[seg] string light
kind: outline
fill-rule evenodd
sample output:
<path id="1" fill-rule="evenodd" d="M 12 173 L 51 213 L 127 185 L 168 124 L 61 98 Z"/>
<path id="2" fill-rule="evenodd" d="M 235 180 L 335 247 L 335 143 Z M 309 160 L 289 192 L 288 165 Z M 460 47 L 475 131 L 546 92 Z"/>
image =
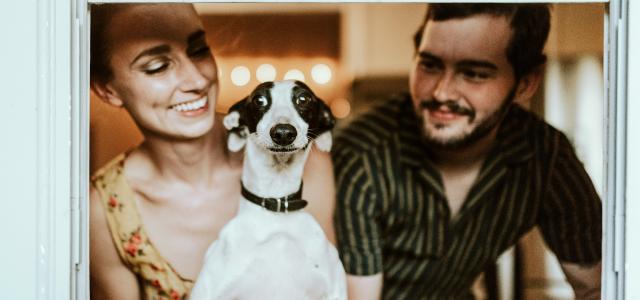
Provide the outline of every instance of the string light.
<path id="1" fill-rule="evenodd" d="M 335 117 L 341 119 L 347 117 L 350 113 L 351 108 L 350 104 L 348 100 L 343 98 L 338 98 L 331 102 L 330 107 L 332 112 Z"/>
<path id="2" fill-rule="evenodd" d="M 243 86 L 247 84 L 250 80 L 251 78 L 250 70 L 245 66 L 235 66 L 231 72 L 231 80 L 234 85 L 239 86 Z"/>
<path id="3" fill-rule="evenodd" d="M 284 78 L 286 80 L 294 80 L 305 81 L 305 77 L 302 71 L 301 71 L 297 69 L 291 69 L 285 73 Z"/>
<path id="4" fill-rule="evenodd" d="M 257 68 L 256 73 L 256 78 L 261 82 L 271 81 L 275 80 L 277 72 L 274 66 L 270 64 L 262 64 Z"/>
<path id="5" fill-rule="evenodd" d="M 331 80 L 332 76 L 332 72 L 330 68 L 330 67 L 325 64 L 317 64 L 311 68 L 311 76 L 313 80 L 319 84 L 325 84 L 329 82 Z"/>

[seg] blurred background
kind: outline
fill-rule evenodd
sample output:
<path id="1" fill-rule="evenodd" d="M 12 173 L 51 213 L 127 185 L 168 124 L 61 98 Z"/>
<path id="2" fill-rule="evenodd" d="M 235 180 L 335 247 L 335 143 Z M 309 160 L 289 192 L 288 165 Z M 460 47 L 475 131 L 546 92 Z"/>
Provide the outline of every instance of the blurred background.
<path id="1" fill-rule="evenodd" d="M 202 18 L 209 43 L 218 63 L 221 90 L 216 109 L 223 113 L 235 102 L 245 97 L 258 83 L 269 80 L 296 79 L 306 82 L 320 98 L 327 102 L 338 119 L 337 131 L 354 116 L 394 94 L 408 91 L 408 75 L 413 55 L 412 36 L 424 17 L 426 4 L 371 4 L 309 3 L 301 4 L 279 3 L 238 3 L 234 4 L 195 4 Z M 604 4 L 556 4 L 553 9 L 551 31 L 546 50 L 548 60 L 544 83 L 532 103 L 522 103 L 569 136 L 599 192 L 603 188 L 604 94 L 603 56 Z M 538 232 L 534 229 L 518 245 L 503 255 L 495 269 L 488 271 L 484 281 L 478 283 L 478 295 L 502 299 L 573 299 L 573 293 L 553 255 L 546 248 Z M 124 110 L 107 105 L 92 95 L 90 121 L 90 167 L 92 172 L 118 154 L 140 143 L 143 137 Z"/>

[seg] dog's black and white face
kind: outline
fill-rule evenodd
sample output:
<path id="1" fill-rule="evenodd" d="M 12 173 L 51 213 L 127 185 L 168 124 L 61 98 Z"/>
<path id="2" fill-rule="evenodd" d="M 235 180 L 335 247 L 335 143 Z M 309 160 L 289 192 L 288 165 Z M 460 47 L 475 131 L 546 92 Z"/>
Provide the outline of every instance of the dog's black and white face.
<path id="1" fill-rule="evenodd" d="M 328 106 L 312 92 L 308 86 L 299 81 L 278 81 L 261 83 L 249 96 L 232 106 L 229 113 L 224 120 L 225 127 L 230 131 L 229 142 L 229 148 L 233 151 L 237 151 L 243 146 L 247 138 L 251 139 L 260 147 L 274 153 L 282 153 L 293 152 L 306 148 L 310 141 L 315 140 L 316 144 L 321 150 L 329 151 L 331 144 L 330 130 L 333 128 L 335 121 Z"/>

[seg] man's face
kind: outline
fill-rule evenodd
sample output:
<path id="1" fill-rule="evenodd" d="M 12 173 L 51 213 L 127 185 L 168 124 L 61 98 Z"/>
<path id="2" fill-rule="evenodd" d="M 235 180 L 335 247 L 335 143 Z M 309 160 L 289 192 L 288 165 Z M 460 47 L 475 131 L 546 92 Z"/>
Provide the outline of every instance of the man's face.
<path id="1" fill-rule="evenodd" d="M 473 17 L 440 21 L 428 21 L 424 29 L 423 36 L 417 52 L 410 75 L 410 90 L 415 110 L 423 123 L 423 132 L 428 143 L 447 148 L 456 148 L 471 144 L 490 133 L 500 121 L 502 113 L 513 97 L 516 85 L 513 70 L 506 56 L 506 50 L 512 33 L 507 19 L 503 17 L 494 17 L 486 15 L 478 15 Z"/>

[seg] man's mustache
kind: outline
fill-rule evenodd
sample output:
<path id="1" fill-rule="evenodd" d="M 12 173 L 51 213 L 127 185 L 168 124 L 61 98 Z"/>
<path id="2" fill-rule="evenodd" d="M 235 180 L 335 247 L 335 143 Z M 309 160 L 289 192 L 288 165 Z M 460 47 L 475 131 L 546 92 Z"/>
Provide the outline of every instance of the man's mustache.
<path id="1" fill-rule="evenodd" d="M 455 101 L 450 100 L 442 102 L 433 99 L 431 100 L 423 100 L 419 103 L 420 108 L 430 110 L 439 110 L 442 106 L 446 106 L 448 110 L 454 113 L 462 115 L 467 115 L 473 118 L 475 115 L 475 111 L 469 108 L 464 107 L 460 105 Z"/>

